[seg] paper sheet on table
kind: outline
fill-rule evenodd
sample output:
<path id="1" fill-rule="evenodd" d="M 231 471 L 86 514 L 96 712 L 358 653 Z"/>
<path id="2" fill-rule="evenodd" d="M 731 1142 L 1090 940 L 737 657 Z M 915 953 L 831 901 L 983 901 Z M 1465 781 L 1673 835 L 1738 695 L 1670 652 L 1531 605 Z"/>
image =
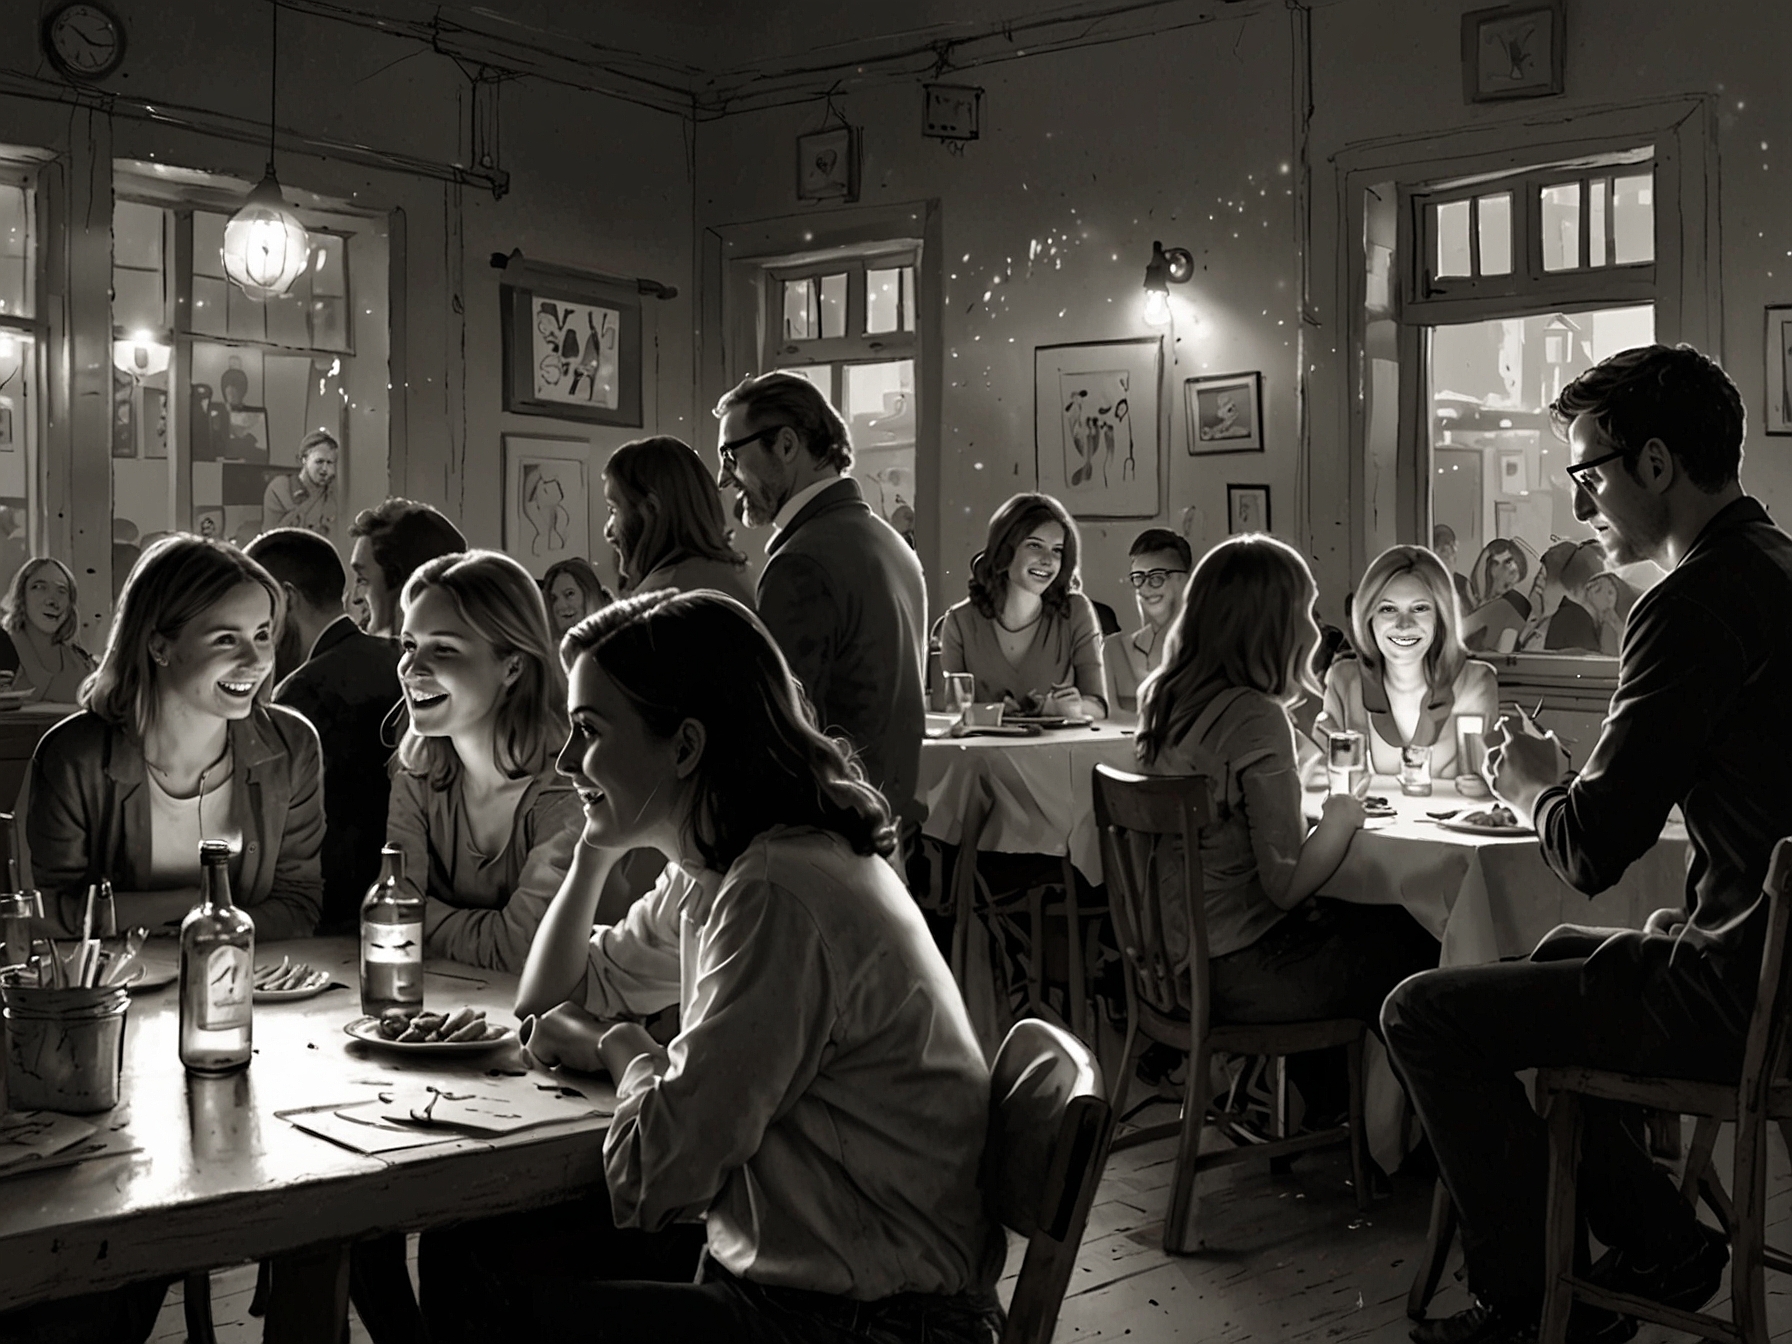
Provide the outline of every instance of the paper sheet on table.
<path id="1" fill-rule="evenodd" d="M 0 1171 L 20 1162 L 39 1162 L 98 1133 L 96 1126 L 71 1116 L 47 1111 L 9 1112 L 0 1113 Z"/>
<path id="2" fill-rule="evenodd" d="M 334 1103 L 318 1107 L 276 1112 L 278 1117 L 304 1131 L 364 1154 L 372 1155 L 435 1144 L 447 1143 L 466 1136 L 440 1130 L 428 1130 L 386 1123 L 370 1112 L 356 1119 L 341 1112 L 365 1108 L 369 1103 L 358 1103 L 350 1106 Z"/>
<path id="3" fill-rule="evenodd" d="M 613 1106 L 597 1102 L 576 1086 L 541 1081 L 532 1075 L 520 1079 L 500 1078 L 464 1084 L 408 1086 L 383 1094 L 379 1101 L 352 1108 L 355 1118 L 369 1111 L 385 1122 L 493 1137 L 547 1124 L 613 1114 Z"/>

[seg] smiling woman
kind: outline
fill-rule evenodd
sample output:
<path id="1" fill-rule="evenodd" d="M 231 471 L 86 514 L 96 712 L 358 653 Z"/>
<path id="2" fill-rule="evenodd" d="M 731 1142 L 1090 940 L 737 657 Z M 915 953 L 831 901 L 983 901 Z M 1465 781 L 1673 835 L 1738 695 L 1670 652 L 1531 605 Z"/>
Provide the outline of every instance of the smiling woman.
<path id="1" fill-rule="evenodd" d="M 250 911 L 263 941 L 311 934 L 321 905 L 321 755 L 316 734 L 302 715 L 266 703 L 282 609 L 280 589 L 262 567 L 231 546 L 181 533 L 161 540 L 144 553 L 123 589 L 107 647 L 96 672 L 81 689 L 82 712 L 59 723 L 40 741 L 31 765 L 26 823 L 35 883 L 56 901 L 63 925 L 74 927 L 86 888 L 104 878 L 115 885 L 119 922 L 169 933 L 197 900 L 200 839 L 226 839 L 232 846 L 231 881 L 239 905 Z"/>
<path id="2" fill-rule="evenodd" d="M 76 702 L 82 682 L 96 667 L 92 656 L 73 639 L 78 629 L 78 591 L 72 572 L 60 561 L 46 556 L 27 561 L 18 571 L 0 609 L 0 669 L 13 670 L 12 690 L 29 690 L 33 701 L 69 704 Z"/>
<path id="3" fill-rule="evenodd" d="M 948 609 L 941 624 L 942 668 L 946 673 L 967 672 L 975 677 L 978 702 L 1005 700 L 1029 712 L 1105 718 L 1108 712 L 1099 622 L 1087 597 L 1078 590 L 1078 534 L 1075 524 L 1060 502 L 1041 493 L 1012 496 L 991 518 L 986 547 L 972 559 L 969 598 Z"/>

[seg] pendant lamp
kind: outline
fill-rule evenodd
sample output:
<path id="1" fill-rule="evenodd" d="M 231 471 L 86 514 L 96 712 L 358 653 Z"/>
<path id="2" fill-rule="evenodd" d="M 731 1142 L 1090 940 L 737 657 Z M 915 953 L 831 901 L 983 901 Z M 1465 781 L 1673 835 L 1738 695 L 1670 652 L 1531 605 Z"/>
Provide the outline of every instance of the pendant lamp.
<path id="1" fill-rule="evenodd" d="M 270 5 L 273 13 L 273 34 L 270 79 L 269 154 L 265 175 L 225 226 L 221 258 L 226 273 L 249 298 L 262 301 L 285 296 L 306 267 L 311 252 L 307 231 L 285 201 L 274 171 L 275 101 L 277 86 L 278 0 Z"/>

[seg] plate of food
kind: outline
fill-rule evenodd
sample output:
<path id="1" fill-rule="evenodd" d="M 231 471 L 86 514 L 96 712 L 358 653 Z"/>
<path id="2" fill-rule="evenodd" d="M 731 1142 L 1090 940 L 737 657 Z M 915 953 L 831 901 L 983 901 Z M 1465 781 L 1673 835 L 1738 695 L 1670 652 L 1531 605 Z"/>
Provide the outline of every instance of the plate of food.
<path id="1" fill-rule="evenodd" d="M 293 1001 L 307 999 L 327 990 L 332 984 L 331 972 L 283 956 L 279 963 L 265 963 L 254 968 L 253 997 L 255 1003 Z"/>
<path id="2" fill-rule="evenodd" d="M 1004 714 L 1003 725 L 1033 726 L 1043 729 L 1057 729 L 1073 727 L 1088 727 L 1093 721 L 1085 716 L 1068 716 L 1022 713 Z"/>
<path id="3" fill-rule="evenodd" d="M 1372 818 L 1387 818 L 1397 816 L 1397 811 L 1386 797 L 1376 796 L 1366 796 L 1363 800 L 1365 816 Z"/>
<path id="4" fill-rule="evenodd" d="M 446 1056 L 484 1054 L 516 1040 L 515 1030 L 486 1022 L 484 1010 L 463 1007 L 447 1013 L 393 1008 L 378 1016 L 362 1016 L 344 1025 L 345 1033 L 367 1045 L 394 1053 L 413 1053 Z"/>
<path id="5" fill-rule="evenodd" d="M 1436 819 L 1438 826 L 1454 831 L 1479 835 L 1512 836 L 1534 834 L 1533 828 L 1519 824 L 1512 810 L 1499 803 L 1487 808 L 1461 812 L 1451 817 Z"/>

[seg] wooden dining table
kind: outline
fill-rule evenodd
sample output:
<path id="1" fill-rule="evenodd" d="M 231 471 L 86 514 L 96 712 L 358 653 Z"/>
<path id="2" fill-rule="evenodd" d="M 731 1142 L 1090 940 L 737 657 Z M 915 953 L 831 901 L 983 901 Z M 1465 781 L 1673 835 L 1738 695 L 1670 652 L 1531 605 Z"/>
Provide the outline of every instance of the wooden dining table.
<path id="1" fill-rule="evenodd" d="M 473 1059 L 396 1055 L 349 1038 L 343 1026 L 360 1016 L 354 940 L 329 937 L 258 947 L 257 964 L 285 955 L 329 971 L 340 985 L 308 1000 L 254 1006 L 254 1058 L 247 1071 L 221 1078 L 188 1077 L 177 1058 L 178 985 L 133 993 L 127 1019 L 120 1105 L 93 1118 L 117 1154 L 0 1177 L 0 1309 L 219 1266 L 283 1257 L 322 1266 L 333 1292 L 284 1295 L 277 1273 L 265 1338 L 335 1344 L 346 1310 L 348 1245 L 358 1239 L 546 1205 L 592 1192 L 603 1182 L 602 1145 L 615 1095 L 606 1079 L 541 1070 L 514 1041 Z M 539 1072 L 544 1087 L 572 1082 L 605 1112 L 493 1138 L 460 1137 L 374 1156 L 316 1137 L 281 1118 L 281 1113 L 353 1101 L 375 1084 L 465 1084 L 490 1070 Z M 514 1028 L 515 976 L 433 960 L 426 965 L 425 996 L 429 1008 L 484 1008 L 488 1021 Z M 172 942 L 152 944 L 151 964 L 170 962 Z"/>

